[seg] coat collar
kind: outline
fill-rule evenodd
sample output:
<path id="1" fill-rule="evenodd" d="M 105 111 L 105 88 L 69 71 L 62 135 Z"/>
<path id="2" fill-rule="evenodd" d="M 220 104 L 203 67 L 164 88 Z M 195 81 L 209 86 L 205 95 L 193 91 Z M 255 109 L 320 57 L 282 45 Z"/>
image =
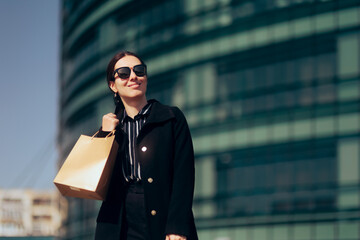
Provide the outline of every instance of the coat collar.
<path id="1" fill-rule="evenodd" d="M 152 123 L 156 123 L 163 122 L 176 117 L 170 107 L 162 104 L 156 100 L 155 99 L 151 99 L 147 101 L 149 102 L 147 103 L 151 103 L 151 107 L 150 112 L 148 118 L 146 122 L 148 124 Z M 121 119 L 123 115 L 124 111 L 124 107 L 122 106 L 123 107 L 118 107 L 116 108 L 116 112 L 118 119 Z"/>
<path id="2" fill-rule="evenodd" d="M 147 116 L 149 115 L 152 104 L 151 102 L 148 102 L 140 111 L 135 117 L 134 115 L 134 119 L 136 119 Z M 120 118 L 119 119 L 122 125 L 123 124 L 124 124 L 125 119 L 130 118 L 127 113 L 126 110 L 123 110 L 122 117 Z"/>

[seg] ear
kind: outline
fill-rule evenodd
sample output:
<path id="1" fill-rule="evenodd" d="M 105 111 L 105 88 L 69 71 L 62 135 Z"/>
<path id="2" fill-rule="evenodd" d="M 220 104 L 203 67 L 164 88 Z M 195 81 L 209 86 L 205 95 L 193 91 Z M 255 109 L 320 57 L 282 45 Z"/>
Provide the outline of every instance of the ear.
<path id="1" fill-rule="evenodd" d="M 118 92 L 117 88 L 116 87 L 115 81 L 109 81 L 109 86 L 114 93 Z"/>

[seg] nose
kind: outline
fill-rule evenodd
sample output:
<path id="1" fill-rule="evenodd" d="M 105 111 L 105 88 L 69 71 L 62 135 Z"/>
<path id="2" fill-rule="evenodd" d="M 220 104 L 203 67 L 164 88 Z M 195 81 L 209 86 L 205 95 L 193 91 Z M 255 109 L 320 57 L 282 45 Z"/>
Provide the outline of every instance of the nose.
<path id="1" fill-rule="evenodd" d="M 130 73 L 129 80 L 132 81 L 133 81 L 137 79 L 137 75 L 135 73 L 133 69 L 132 68 Z"/>

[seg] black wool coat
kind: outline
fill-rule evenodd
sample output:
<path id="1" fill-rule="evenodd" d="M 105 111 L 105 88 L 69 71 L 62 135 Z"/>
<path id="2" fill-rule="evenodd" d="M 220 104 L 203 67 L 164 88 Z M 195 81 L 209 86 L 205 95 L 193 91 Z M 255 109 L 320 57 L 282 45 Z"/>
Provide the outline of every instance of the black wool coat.
<path id="1" fill-rule="evenodd" d="M 146 122 L 138 135 L 135 147 L 135 153 L 140 163 L 142 180 L 144 184 L 144 193 L 146 213 L 151 239 L 152 240 L 164 240 L 167 234 L 174 234 L 186 236 L 188 240 L 198 240 L 193 216 L 192 207 L 195 174 L 193 145 L 188 125 L 182 112 L 176 107 L 172 107 L 164 105 L 155 100 L 149 100 L 152 104 L 151 110 Z M 124 214 L 123 208 L 124 196 L 123 178 L 121 168 L 121 163 L 124 159 L 128 140 L 126 135 L 119 124 L 116 130 L 116 140 L 119 146 L 116 162 L 114 167 L 108 192 L 106 199 L 102 204 L 98 215 L 95 240 L 119 240 L 122 233 Z M 123 108 L 116 114 L 120 120 L 123 113 Z"/>

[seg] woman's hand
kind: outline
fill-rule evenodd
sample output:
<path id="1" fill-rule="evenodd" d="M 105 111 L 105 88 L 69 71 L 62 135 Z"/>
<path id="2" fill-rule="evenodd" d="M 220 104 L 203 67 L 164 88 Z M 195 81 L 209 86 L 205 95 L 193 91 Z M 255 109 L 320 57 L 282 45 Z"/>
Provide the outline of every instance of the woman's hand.
<path id="1" fill-rule="evenodd" d="M 119 123 L 119 119 L 117 119 L 115 114 L 113 113 L 109 113 L 105 115 L 104 114 L 102 121 L 102 131 L 110 132 L 110 131 L 114 130 Z"/>
<path id="2" fill-rule="evenodd" d="M 173 234 L 168 234 L 167 236 L 166 234 L 166 239 L 164 240 L 185 240 L 188 239 L 184 236 L 177 235 Z"/>

